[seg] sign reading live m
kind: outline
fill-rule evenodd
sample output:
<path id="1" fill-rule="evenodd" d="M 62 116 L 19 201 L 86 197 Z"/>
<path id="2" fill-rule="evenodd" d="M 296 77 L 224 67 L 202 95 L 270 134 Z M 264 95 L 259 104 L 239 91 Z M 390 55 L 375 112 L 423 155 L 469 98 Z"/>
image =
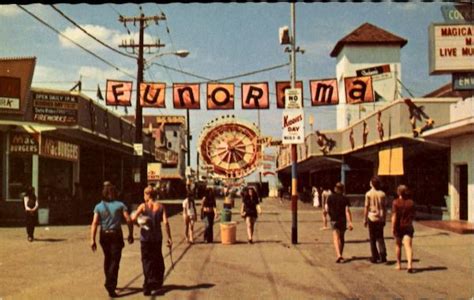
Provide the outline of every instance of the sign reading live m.
<path id="1" fill-rule="evenodd" d="M 361 74 L 366 73 L 372 76 L 345 77 L 346 103 L 374 102 L 372 83 L 374 72 L 381 76 L 386 76 L 391 73 L 388 65 L 386 66 L 377 66 L 372 69 L 361 70 Z M 207 84 L 206 106 L 207 110 L 226 110 L 235 109 L 235 87 L 233 83 L 221 83 L 213 82 Z M 241 83 L 241 109 L 270 109 L 270 94 L 268 82 L 257 82 L 255 83 Z M 172 94 L 173 108 L 178 109 L 201 109 L 200 83 L 173 83 Z M 334 105 L 339 104 L 338 85 L 336 79 L 310 80 L 311 100 L 311 106 Z M 112 106 L 131 106 L 132 82 L 128 81 L 107 80 L 106 104 Z M 144 107 L 166 108 L 165 97 L 166 83 L 141 82 L 140 87 L 140 104 Z M 291 88 L 291 83 L 287 81 L 280 81 L 275 84 L 277 108 L 286 108 L 285 92 Z M 303 81 L 295 81 L 295 88 L 301 91 L 301 99 L 303 99 Z M 300 107 L 304 107 L 303 101 Z"/>

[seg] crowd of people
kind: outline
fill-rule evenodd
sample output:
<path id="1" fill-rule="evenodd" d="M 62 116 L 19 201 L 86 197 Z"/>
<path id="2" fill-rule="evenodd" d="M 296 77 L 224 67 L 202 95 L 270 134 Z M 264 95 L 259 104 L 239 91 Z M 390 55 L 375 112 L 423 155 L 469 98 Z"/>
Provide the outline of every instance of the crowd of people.
<path id="1" fill-rule="evenodd" d="M 111 297 L 116 297 L 117 280 L 124 240 L 121 223 L 125 221 L 128 226 L 128 244 L 134 243 L 133 231 L 135 225 L 139 226 L 141 258 L 144 277 L 143 288 L 144 295 L 151 295 L 153 291 L 160 289 L 163 283 L 165 268 L 162 250 L 163 242 L 162 226 L 164 226 L 167 238 L 166 245 L 171 249 L 173 244 L 170 226 L 165 206 L 158 199 L 158 190 L 150 185 L 143 190 L 143 201 L 134 212 L 130 213 L 127 207 L 119 198 L 117 189 L 111 182 L 107 181 L 103 183 L 102 200 L 94 207 L 90 235 L 90 246 L 94 253 L 97 249 L 96 237 L 99 231 L 99 242 L 104 255 L 105 288 Z M 352 231 L 353 227 L 350 200 L 344 195 L 344 185 L 338 181 L 332 190 L 328 184 L 312 189 L 314 207 L 321 207 L 323 224 L 322 230 L 331 229 L 334 248 L 336 255 L 336 263 L 343 263 L 347 260 L 343 256 L 346 230 Z M 370 251 L 370 263 L 387 263 L 387 251 L 385 243 L 384 232 L 389 204 L 379 177 L 375 176 L 370 179 L 370 190 L 366 192 L 363 210 L 363 225 L 368 228 Z M 391 208 L 391 227 L 395 242 L 396 269 L 401 270 L 401 258 L 402 244 L 406 253 L 408 273 L 413 273 L 413 253 L 412 244 L 414 233 L 415 206 L 409 189 L 404 184 L 397 187 L 397 198 L 393 200 Z M 242 191 L 240 213 L 246 224 L 248 243 L 253 245 L 255 226 L 258 216 L 262 213 L 259 195 L 253 186 L 247 186 Z M 213 243 L 213 234 L 214 221 L 218 219 L 218 214 L 215 194 L 213 188 L 207 188 L 205 195 L 201 198 L 199 216 L 204 225 L 203 238 L 204 243 Z M 190 189 L 182 203 L 182 212 L 184 224 L 184 234 L 186 242 L 193 244 L 195 239 L 194 226 L 198 219 L 198 211 L 194 194 Z M 28 240 L 33 241 L 39 203 L 33 187 L 29 187 L 24 195 L 23 201 L 26 215 L 26 227 Z M 229 193 L 225 196 L 224 209 L 234 208 L 234 200 Z"/>
<path id="2" fill-rule="evenodd" d="M 313 199 L 313 206 L 322 208 L 323 230 L 328 228 L 327 223 L 329 215 L 331 229 L 333 232 L 333 242 L 336 255 L 336 263 L 344 263 L 345 259 L 343 255 L 345 240 L 345 234 L 347 230 L 353 230 L 352 217 L 350 209 L 351 204 L 349 200 L 344 194 L 344 185 L 339 182 L 335 184 L 334 192 L 326 185 L 319 188 L 315 187 L 312 189 Z M 363 219 L 365 227 L 368 227 L 369 240 L 371 256 L 370 263 L 387 263 L 387 253 L 384 235 L 384 228 L 386 223 L 388 202 L 385 192 L 382 189 L 381 181 L 379 177 L 375 176 L 370 179 L 370 189 L 365 195 Z M 412 242 L 414 234 L 413 222 L 415 218 L 415 206 L 412 198 L 412 194 L 406 185 L 399 185 L 397 189 L 397 198 L 393 200 L 391 208 L 391 228 L 393 236 L 395 240 L 396 264 L 396 269 L 401 271 L 401 249 L 403 244 L 406 253 L 407 261 L 407 269 L 408 273 L 413 273 L 413 255 Z"/>
<path id="3" fill-rule="evenodd" d="M 96 235 L 99 230 L 99 242 L 104 255 L 104 261 L 105 287 L 110 297 L 116 297 L 117 280 L 122 250 L 125 245 L 123 241 L 122 220 L 128 224 L 128 244 L 134 243 L 133 233 L 134 223 L 140 227 L 140 242 L 141 258 L 144 278 L 143 287 L 144 296 L 149 296 L 155 291 L 160 289 L 163 283 L 165 268 L 162 250 L 163 236 L 161 224 L 165 227 L 167 238 L 167 247 L 171 248 L 173 244 L 167 213 L 164 205 L 158 201 L 158 192 L 155 187 L 150 185 L 145 188 L 143 194 L 143 201 L 134 212 L 130 214 L 126 205 L 118 199 L 117 189 L 112 183 L 107 181 L 103 184 L 102 199 L 95 207 L 91 226 L 90 243 L 92 251 L 97 251 Z M 240 211 L 247 224 L 248 242 L 252 244 L 256 220 L 261 211 L 258 195 L 254 188 L 250 187 L 244 189 L 242 193 L 242 203 Z M 214 222 L 218 217 L 216 199 L 213 188 L 208 188 L 201 201 L 200 218 L 204 224 L 203 239 L 205 243 L 213 243 L 213 228 Z M 193 191 L 188 191 L 187 196 L 182 203 L 184 226 L 184 234 L 186 241 L 190 244 L 194 243 L 194 224 L 197 220 L 197 210 Z M 31 201 L 25 197 L 25 210 Z"/>

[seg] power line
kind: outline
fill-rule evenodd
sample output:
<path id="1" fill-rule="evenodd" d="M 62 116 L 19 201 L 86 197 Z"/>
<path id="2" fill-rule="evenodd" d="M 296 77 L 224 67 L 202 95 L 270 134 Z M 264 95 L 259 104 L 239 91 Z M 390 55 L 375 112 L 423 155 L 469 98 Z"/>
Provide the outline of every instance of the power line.
<path id="1" fill-rule="evenodd" d="M 41 23 L 55 32 L 62 37 L 66 39 L 83 50 L 95 57 L 106 64 L 112 67 L 116 70 L 134 79 L 136 79 L 134 76 L 122 70 L 118 67 L 89 50 L 85 48 L 68 37 L 63 34 L 43 20 L 22 6 L 18 4 L 17 5 L 18 7 L 34 18 Z"/>
<path id="2" fill-rule="evenodd" d="M 130 58 L 137 59 L 137 57 L 121 52 L 105 43 L 100 40 L 91 34 L 85 29 L 84 28 L 69 17 L 67 16 L 59 9 L 53 4 L 49 5 L 63 17 L 78 28 L 87 35 L 102 45 L 111 50 L 119 54 Z"/>
<path id="3" fill-rule="evenodd" d="M 403 88 L 407 91 L 409 95 L 413 98 L 415 97 L 407 87 L 397 78 L 397 82 L 400 83 Z"/>

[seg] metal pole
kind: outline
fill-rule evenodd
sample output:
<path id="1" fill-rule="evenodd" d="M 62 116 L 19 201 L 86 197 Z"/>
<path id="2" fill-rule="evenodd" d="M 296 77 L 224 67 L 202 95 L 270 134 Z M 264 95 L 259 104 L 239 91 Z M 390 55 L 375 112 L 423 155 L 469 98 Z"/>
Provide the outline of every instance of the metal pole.
<path id="1" fill-rule="evenodd" d="M 135 143 L 140 144 L 143 142 L 142 135 L 143 124 L 142 109 L 140 101 L 140 85 L 143 80 L 143 62 L 144 64 L 143 55 L 144 31 L 145 22 L 144 24 L 144 14 L 142 13 L 140 17 L 139 42 L 137 63 L 138 69 L 137 73 L 136 96 L 136 108 L 135 125 L 136 129 L 135 134 Z M 140 181 L 137 188 L 137 195 L 140 195 L 143 180 L 144 180 L 142 172 L 142 161 L 143 157 L 137 156 L 136 159 L 136 166 L 139 170 L 140 176 Z"/>
<path id="2" fill-rule="evenodd" d="M 191 154 L 190 137 L 190 114 L 189 109 L 186 109 L 187 131 L 186 129 L 187 133 L 187 166 L 189 167 L 191 164 L 190 159 L 191 161 Z"/>
<path id="3" fill-rule="evenodd" d="M 291 236 L 292 240 L 292 244 L 298 244 L 297 223 L 297 203 L 298 199 L 297 188 L 297 148 L 296 144 L 291 144 L 291 153 L 292 169 L 291 198 L 292 221 Z M 292 25 L 291 44 L 291 88 L 294 89 L 295 87 L 296 77 L 295 44 L 296 46 L 295 37 L 295 3 L 293 2 L 289 5 L 291 5 L 291 21 Z"/>

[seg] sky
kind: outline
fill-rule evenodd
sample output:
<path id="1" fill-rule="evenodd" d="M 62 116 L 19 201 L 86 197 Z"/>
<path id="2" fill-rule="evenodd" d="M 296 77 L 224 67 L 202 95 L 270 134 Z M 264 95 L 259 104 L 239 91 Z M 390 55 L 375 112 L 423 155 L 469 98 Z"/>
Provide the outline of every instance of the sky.
<path id="1" fill-rule="evenodd" d="M 56 3 L 56 7 L 95 37 L 116 50 L 124 52 L 118 45 L 133 38 L 138 42 L 138 27 L 130 23 L 126 27 L 118 20 L 120 15 L 128 17 L 139 16 L 142 11 L 147 16 L 166 14 L 166 20 L 148 24 L 145 33 L 145 42 L 152 43 L 158 40 L 166 46 L 159 49 L 161 54 L 184 49 L 191 53 L 183 59 L 173 55 L 164 55 L 154 61 L 174 69 L 152 65 L 143 72 L 145 81 L 166 82 L 169 87 L 174 83 L 205 82 L 199 76 L 214 79 L 243 74 L 285 64 L 290 60 L 279 40 L 279 27 L 291 26 L 290 3 L 181 3 L 159 4 L 155 3 L 115 4 L 72 4 Z M 427 3 L 413 1 L 402 3 L 391 2 L 373 3 L 296 3 L 296 44 L 306 52 L 296 55 L 296 78 L 303 81 L 306 115 L 312 114 L 315 120 L 314 129 L 324 130 L 336 128 L 335 107 L 310 107 L 309 92 L 309 80 L 328 78 L 336 78 L 336 59 L 329 55 L 338 41 L 364 23 L 368 22 L 409 41 L 401 51 L 402 82 L 415 97 L 420 97 L 451 81 L 450 75 L 429 75 L 428 56 L 428 26 L 433 23 L 444 23 L 440 7 L 449 4 L 441 2 Z M 32 86 L 63 90 L 69 90 L 81 77 L 83 93 L 95 100 L 98 84 L 104 92 L 107 79 L 136 81 L 137 67 L 136 60 L 114 52 L 88 37 L 49 5 L 35 4 L 23 5 L 26 9 L 60 32 L 114 66 L 109 65 L 61 37 L 54 31 L 13 4 L 0 6 L 0 57 L 37 57 Z M 222 115 L 234 115 L 258 125 L 259 118 L 262 135 L 281 138 L 281 110 L 276 109 L 275 81 L 288 81 L 290 77 L 289 65 L 274 70 L 228 80 L 235 84 L 236 108 L 232 111 L 206 111 L 205 101 L 206 85 L 201 85 L 201 110 L 190 110 L 191 149 L 196 149 L 201 131 L 207 122 Z M 244 82 L 263 82 L 268 82 L 270 91 L 270 110 L 240 110 L 240 85 Z M 185 115 L 185 110 L 172 109 L 171 89 L 166 92 L 166 109 L 144 109 L 143 114 L 160 115 Z M 151 59 L 158 51 L 153 48 L 151 55 L 146 52 L 145 58 Z M 196 166 L 196 153 L 192 152 L 191 166 Z M 128 108 L 128 114 L 134 114 L 134 108 Z M 118 108 L 117 113 L 124 114 L 124 109 Z M 409 95 L 403 89 L 402 96 Z"/>

